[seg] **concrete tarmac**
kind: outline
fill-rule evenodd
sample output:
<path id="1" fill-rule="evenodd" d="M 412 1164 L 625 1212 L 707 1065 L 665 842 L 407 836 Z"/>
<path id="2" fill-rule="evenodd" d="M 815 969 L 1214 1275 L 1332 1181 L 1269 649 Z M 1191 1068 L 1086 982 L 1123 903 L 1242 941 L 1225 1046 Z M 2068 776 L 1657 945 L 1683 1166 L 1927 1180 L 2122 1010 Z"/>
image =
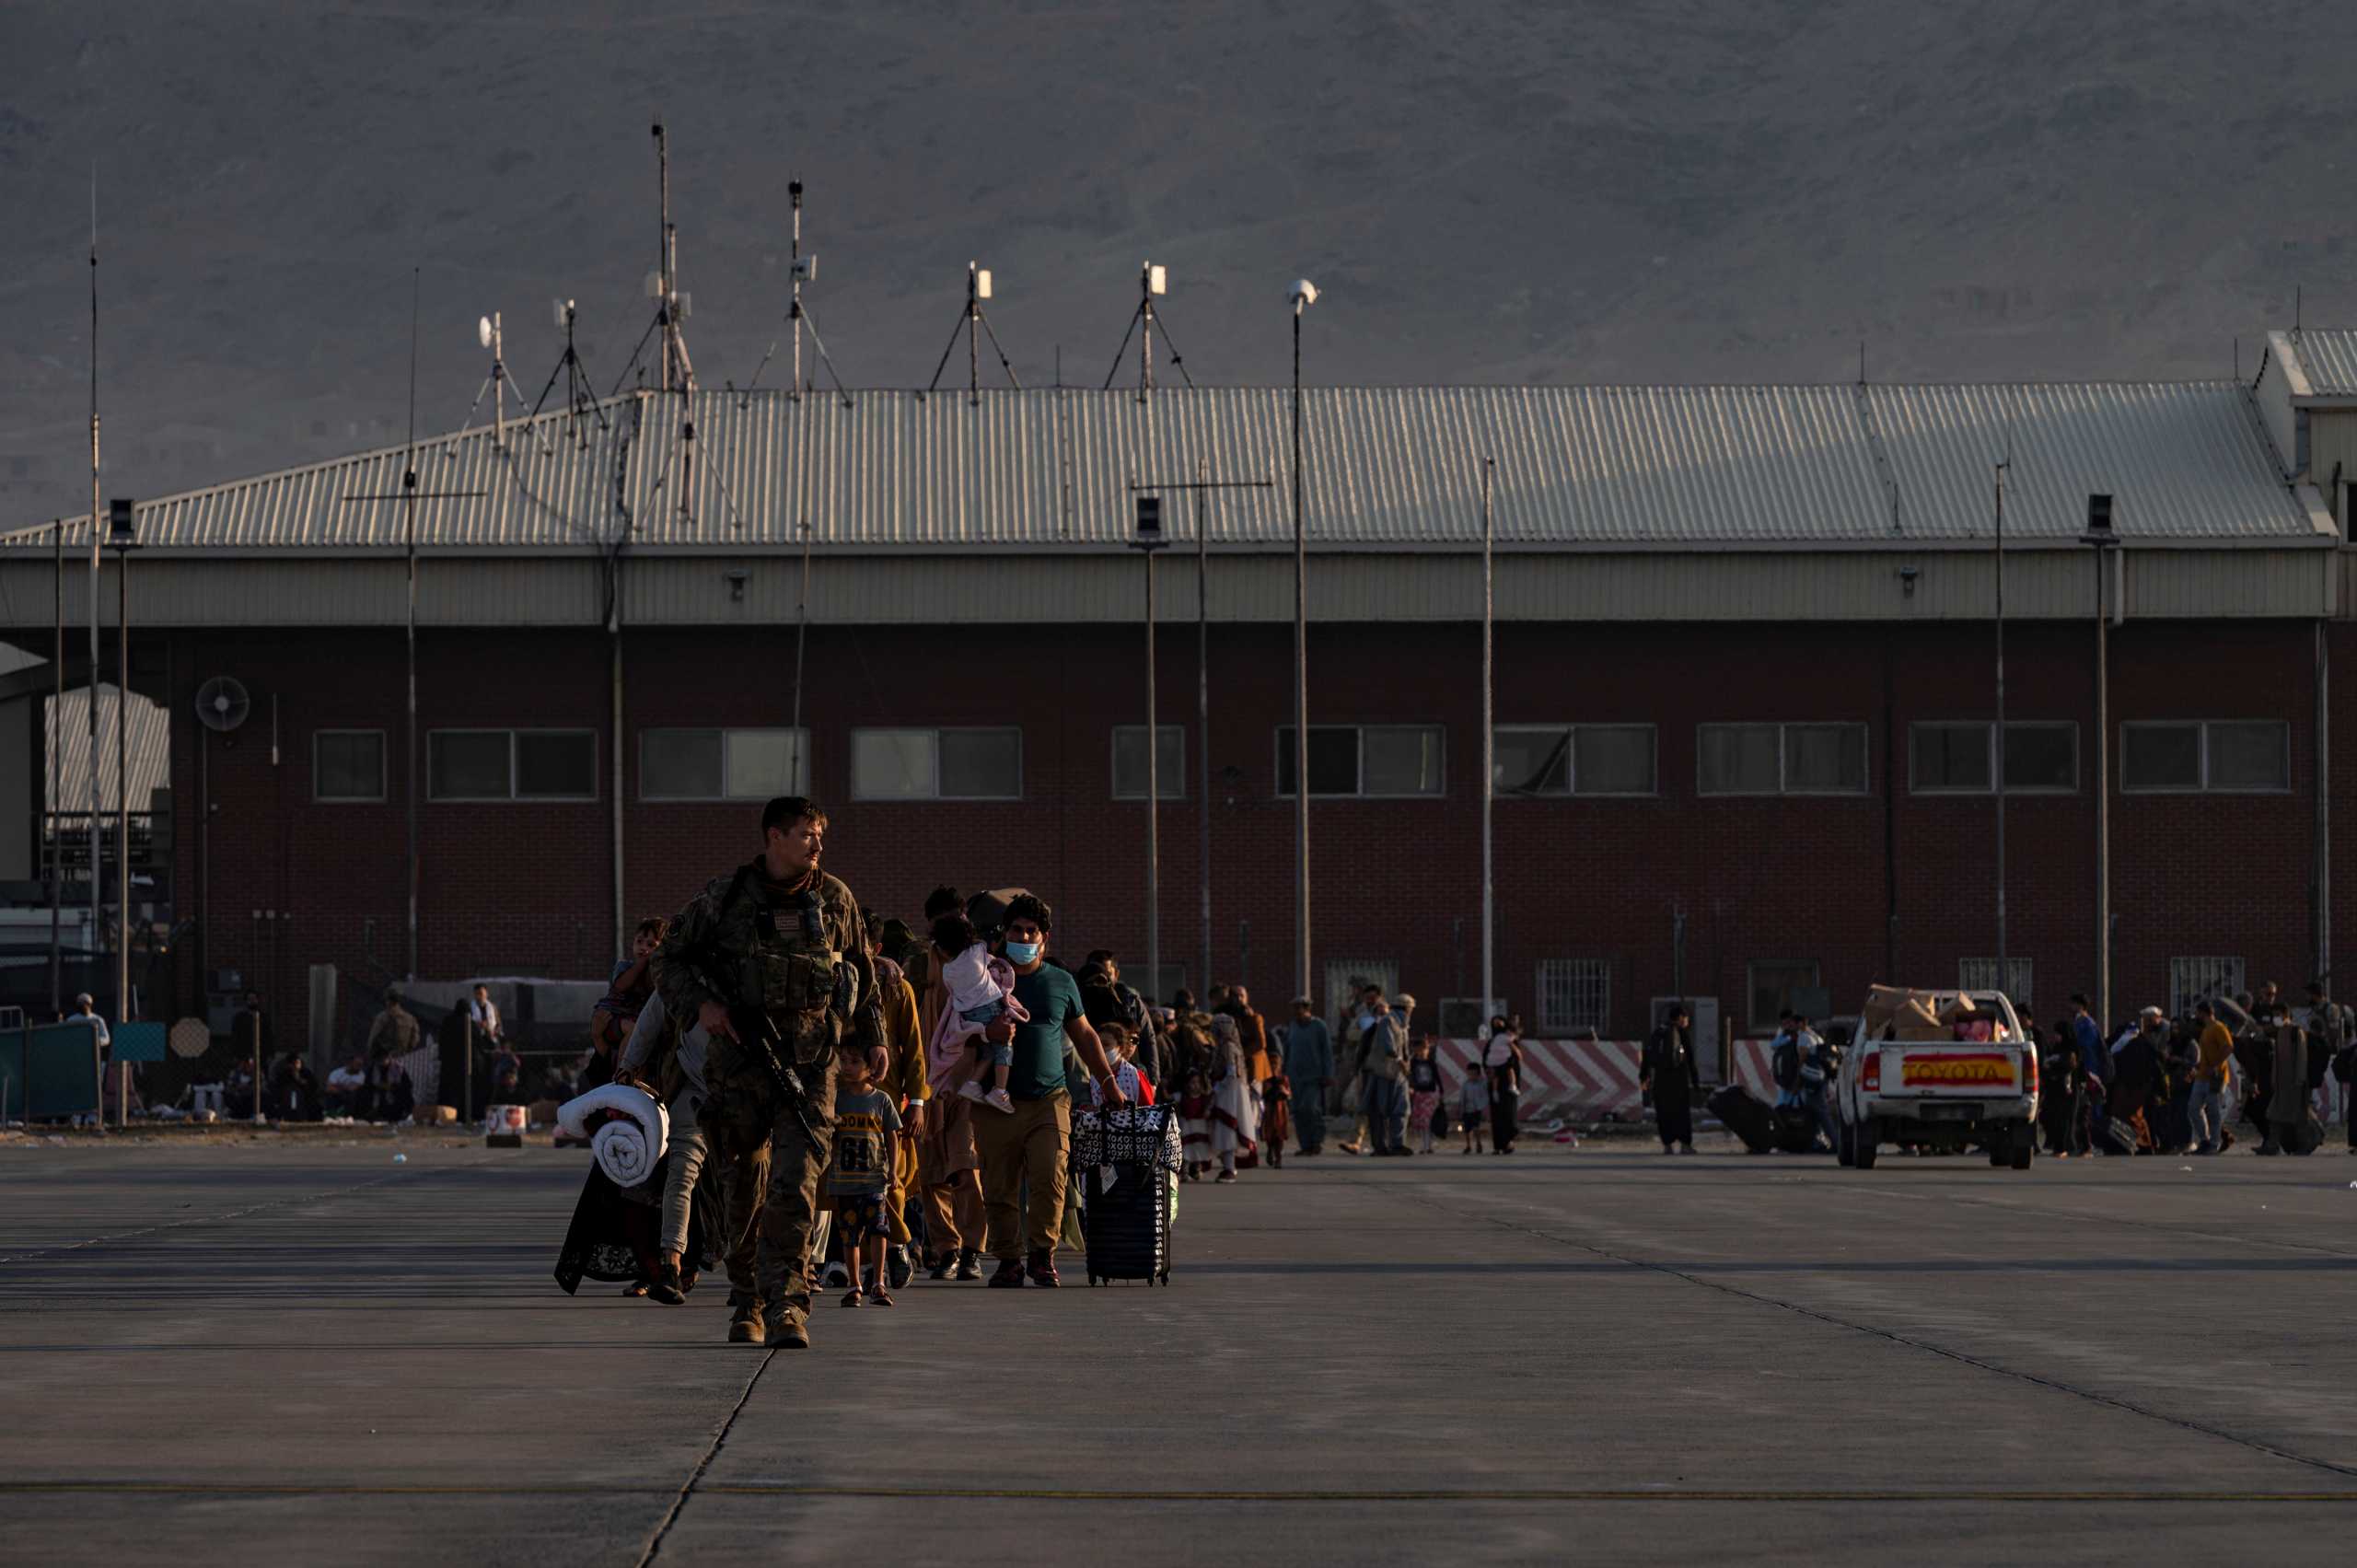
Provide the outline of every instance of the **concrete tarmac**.
<path id="1" fill-rule="evenodd" d="M 1087 1289 L 1074 1258 L 1059 1292 L 912 1283 L 891 1311 L 818 1307 L 808 1353 L 726 1345 L 724 1284 L 668 1309 L 593 1283 L 568 1299 L 549 1275 L 587 1156 L 540 1148 L 494 1152 L 409 1133 L 398 1140 L 0 1145 L 0 1562 L 814 1563 L 1610 1562 L 2346 1562 L 2357 1506 L 2357 1158 L 2049 1160 L 2020 1175 L 1976 1160 L 1887 1157 L 1869 1174 L 1815 1158 L 1660 1156 L 1641 1144 L 1377 1161 L 1332 1156 L 1182 1191 L 1174 1287 Z"/>

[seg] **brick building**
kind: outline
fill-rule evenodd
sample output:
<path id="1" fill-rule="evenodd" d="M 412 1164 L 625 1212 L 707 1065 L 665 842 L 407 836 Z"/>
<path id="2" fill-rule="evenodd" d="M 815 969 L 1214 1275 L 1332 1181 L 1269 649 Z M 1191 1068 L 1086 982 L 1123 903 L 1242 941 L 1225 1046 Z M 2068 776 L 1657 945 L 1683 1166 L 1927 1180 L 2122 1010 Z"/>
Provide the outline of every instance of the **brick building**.
<path id="1" fill-rule="evenodd" d="M 2107 584 L 2115 1009 L 2218 983 L 2305 979 L 2352 920 L 2327 737 L 2351 729 L 2341 528 L 2357 438 L 2357 336 L 2279 334 L 2255 383 L 1315 390 L 1306 395 L 1316 989 L 1379 973 L 1432 1003 L 1480 991 L 1480 472 L 1496 459 L 1497 990 L 1541 1032 L 1636 1033 L 1662 995 L 1712 997 L 1739 1033 L 1762 1026 L 1792 991 L 1823 989 L 1844 1009 L 1871 980 L 1992 976 L 1997 950 L 1993 752 L 1996 465 L 2008 455 L 2004 565 L 2010 986 L 2050 1016 L 2072 989 L 2096 990 L 2096 598 Z M 653 395 L 421 445 L 415 507 L 352 498 L 401 493 L 399 449 L 144 503 L 132 579 L 133 684 L 171 715 L 157 910 L 183 928 L 156 984 L 192 1011 L 207 970 L 234 966 L 297 1016 L 312 963 L 367 983 L 409 970 L 406 629 L 415 561 L 417 973 L 600 976 L 628 921 L 668 910 L 752 847 L 759 799 L 806 784 L 835 814 L 829 861 L 872 906 L 911 914 L 931 886 L 1028 883 L 1055 901 L 1065 947 L 1112 946 L 1144 970 L 1144 567 L 1130 544 L 1132 482 L 1275 479 L 1206 497 L 1210 728 L 1197 725 L 1196 497 L 1165 495 L 1172 547 L 1158 558 L 1163 985 L 1244 978 L 1272 1005 L 1294 985 L 1289 395 L 1278 389 L 949 394 Z M 52 567 L 43 541 L 0 552 L 0 634 L 45 654 Z M 245 722 L 225 734 L 196 723 L 196 692 L 225 675 L 249 696 Z M 791 729 L 806 542 L 811 583 L 801 736 Z M 2120 549 L 2081 543 L 2092 493 L 2112 495 Z M 1208 961 L 1198 904 L 1206 763 L 1212 900 Z M 8 847 L 22 866 L 43 854 L 39 821 Z"/>

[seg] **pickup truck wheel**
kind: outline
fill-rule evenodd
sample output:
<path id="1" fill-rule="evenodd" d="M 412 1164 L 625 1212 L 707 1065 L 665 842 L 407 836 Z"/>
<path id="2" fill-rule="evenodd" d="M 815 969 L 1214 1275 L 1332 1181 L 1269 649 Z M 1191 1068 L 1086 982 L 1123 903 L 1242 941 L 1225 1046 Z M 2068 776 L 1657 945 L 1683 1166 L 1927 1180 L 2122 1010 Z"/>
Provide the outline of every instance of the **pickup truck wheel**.
<path id="1" fill-rule="evenodd" d="M 1851 1124 L 1846 1121 L 1837 1121 L 1835 1150 L 1838 1166 L 1852 1167 L 1854 1163 L 1854 1134 Z"/>
<path id="2" fill-rule="evenodd" d="M 2010 1155 L 2010 1167 L 2017 1172 L 2031 1168 L 2035 1154 L 2035 1123 L 2026 1120 L 2013 1123 Z"/>
<path id="3" fill-rule="evenodd" d="M 1852 1135 L 1852 1166 L 1859 1169 L 1873 1169 L 1876 1162 L 1881 1132 L 1875 1118 L 1864 1118 L 1855 1124 Z"/>
<path id="4" fill-rule="evenodd" d="M 2010 1163 L 2013 1134 L 2010 1123 L 1993 1128 L 1990 1133 L 1987 1148 L 1989 1162 L 1992 1167 L 2003 1168 Z"/>

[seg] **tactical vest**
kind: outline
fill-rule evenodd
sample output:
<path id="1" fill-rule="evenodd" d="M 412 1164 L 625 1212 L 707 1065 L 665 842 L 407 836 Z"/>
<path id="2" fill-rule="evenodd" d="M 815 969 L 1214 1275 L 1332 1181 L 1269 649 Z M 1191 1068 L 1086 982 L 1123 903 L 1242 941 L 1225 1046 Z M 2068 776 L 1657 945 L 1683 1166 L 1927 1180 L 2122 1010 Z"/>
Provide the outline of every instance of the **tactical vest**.
<path id="1" fill-rule="evenodd" d="M 796 1061 L 807 1065 L 832 1051 L 857 1002 L 857 972 L 829 939 L 823 889 L 772 897 L 755 876 L 739 875 L 734 891 L 750 904 L 752 943 L 743 956 L 738 994 L 777 1020 L 793 1045 Z"/>

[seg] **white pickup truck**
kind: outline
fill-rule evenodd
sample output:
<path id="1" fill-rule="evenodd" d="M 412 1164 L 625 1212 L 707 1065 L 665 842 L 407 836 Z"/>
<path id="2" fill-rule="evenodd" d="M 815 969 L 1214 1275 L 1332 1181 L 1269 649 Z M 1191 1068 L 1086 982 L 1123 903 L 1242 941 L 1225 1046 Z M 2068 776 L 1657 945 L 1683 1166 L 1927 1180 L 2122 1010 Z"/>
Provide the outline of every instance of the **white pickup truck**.
<path id="1" fill-rule="evenodd" d="M 1882 1143 L 1898 1143 L 1952 1154 L 1977 1144 L 1986 1146 L 1991 1164 L 2026 1170 L 2034 1156 L 2039 1088 L 2038 1060 L 2012 1005 L 2002 993 L 1877 988 L 1863 1013 L 1857 1036 L 1842 1055 L 1836 1090 L 1839 1163 L 1871 1169 Z"/>

